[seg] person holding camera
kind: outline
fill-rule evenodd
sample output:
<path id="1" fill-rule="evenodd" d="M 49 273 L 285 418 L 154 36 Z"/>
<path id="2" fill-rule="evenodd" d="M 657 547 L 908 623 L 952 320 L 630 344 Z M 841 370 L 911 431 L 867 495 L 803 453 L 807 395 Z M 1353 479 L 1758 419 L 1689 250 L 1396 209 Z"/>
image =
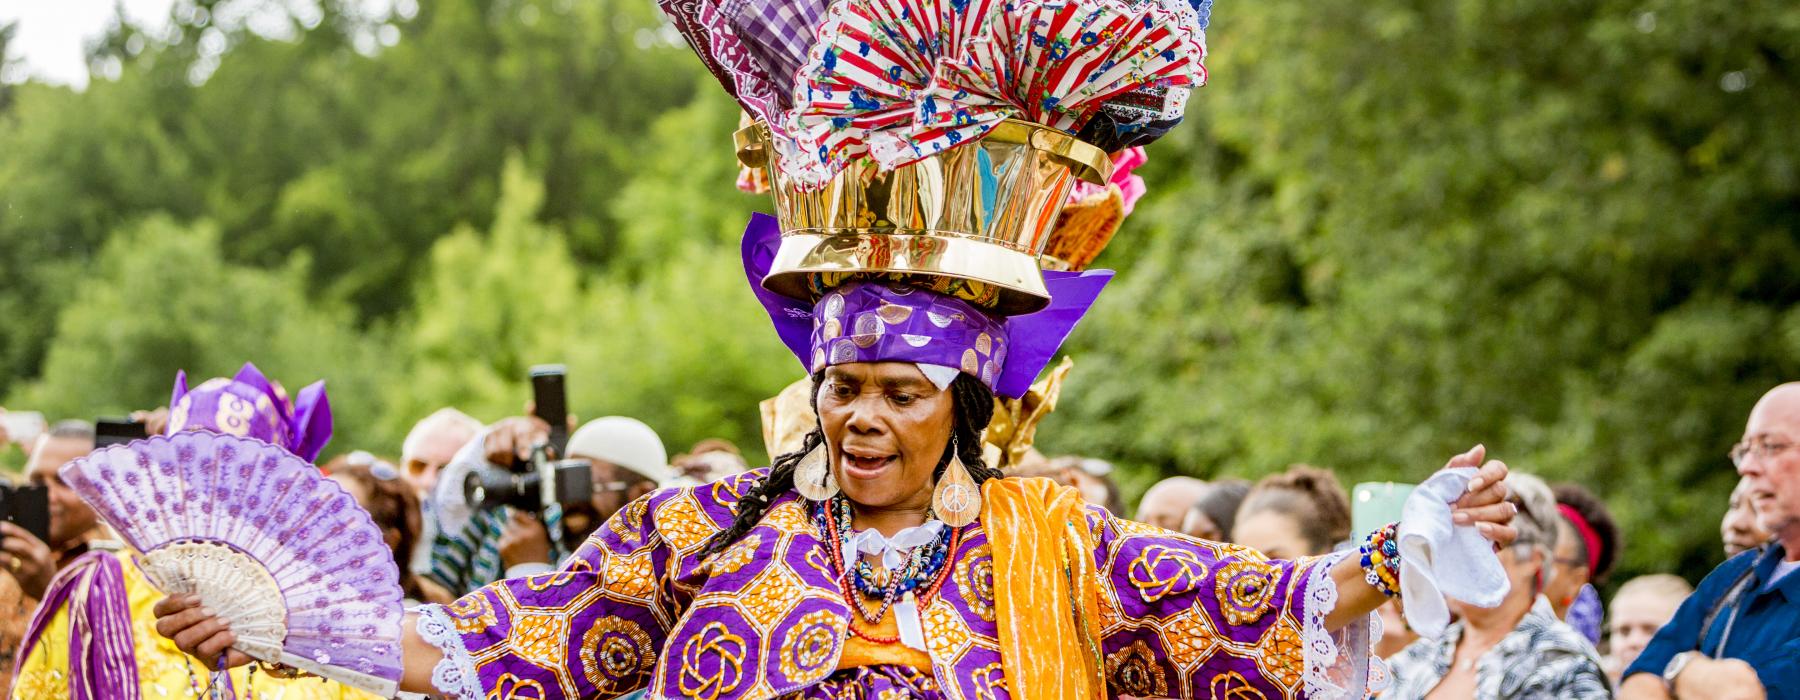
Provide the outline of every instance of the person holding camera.
<path id="1" fill-rule="evenodd" d="M 467 525 L 439 532 L 432 546 L 432 565 L 428 577 L 461 596 L 493 581 L 547 572 L 625 504 L 676 478 L 658 434 L 639 420 L 618 416 L 595 419 L 576 430 L 567 443 L 567 462 L 586 462 L 586 472 L 576 485 L 587 492 L 587 497 L 546 504 L 534 511 L 508 505 L 483 505 L 502 502 L 508 497 L 492 496 L 483 503 L 471 503 L 461 481 L 475 474 L 500 472 L 501 465 L 515 465 L 508 471 L 521 472 L 550 444 L 550 424 L 532 415 L 499 420 L 461 450 L 445 472 L 456 475 L 438 487 L 439 512 L 449 513 L 461 510 L 467 513 Z M 544 500 L 537 494 L 513 494 L 510 498 L 535 503 Z"/>
<path id="2" fill-rule="evenodd" d="M 64 464 L 87 454 L 94 449 L 94 428 L 86 422 L 70 420 L 58 423 L 37 439 L 26 466 L 26 475 L 32 485 L 46 489 L 48 494 L 49 528 L 45 539 L 12 522 L 0 522 L 0 589 L 0 611 L 6 612 L 6 621 L 0 624 L 0 687 L 10 687 L 16 655 L 29 618 L 53 578 L 68 562 L 84 553 L 99 526 L 97 515 L 57 477 L 57 470 Z"/>

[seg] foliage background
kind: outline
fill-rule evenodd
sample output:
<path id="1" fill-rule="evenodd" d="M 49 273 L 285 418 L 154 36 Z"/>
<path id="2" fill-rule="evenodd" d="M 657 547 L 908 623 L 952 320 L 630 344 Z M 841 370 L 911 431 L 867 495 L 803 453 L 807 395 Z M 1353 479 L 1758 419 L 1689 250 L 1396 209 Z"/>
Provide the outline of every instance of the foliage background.
<path id="1" fill-rule="evenodd" d="M 1151 192 L 1102 261 L 1123 274 L 1068 347 L 1079 366 L 1040 440 L 1046 449 L 1114 459 L 1132 492 L 1165 474 L 1257 476 L 1302 461 L 1334 467 L 1346 480 L 1414 480 L 1477 440 L 1517 468 L 1590 485 L 1609 501 L 1628 530 L 1624 574 L 1665 569 L 1696 577 L 1719 559 L 1716 524 L 1735 476 L 1723 456 L 1760 391 L 1800 374 L 1800 158 L 1799 5 L 1662 0 L 1275 2 L 1220 5 L 1211 33 L 1213 83 L 1193 100 L 1187 125 L 1151 148 Z M 569 363 L 572 406 L 580 415 L 635 414 L 659 429 L 674 450 L 713 435 L 761 452 L 755 405 L 799 374 L 743 286 L 734 241 L 747 214 L 765 202 L 734 191 L 729 139 L 737 111 L 644 0 L 439 0 L 372 14 L 363 3 L 182 0 L 168 32 L 122 24 L 91 50 L 95 79 L 85 92 L 30 82 L 0 85 L 0 390 L 8 407 L 81 418 L 162 403 L 176 368 L 210 377 L 251 359 L 292 387 L 327 377 L 340 429 L 328 452 L 362 448 L 393 454 L 412 420 L 446 403 L 491 420 L 516 411 L 528 395 L 524 369 L 537 362 Z M 243 18 L 259 13 L 285 30 L 250 32 Z"/>

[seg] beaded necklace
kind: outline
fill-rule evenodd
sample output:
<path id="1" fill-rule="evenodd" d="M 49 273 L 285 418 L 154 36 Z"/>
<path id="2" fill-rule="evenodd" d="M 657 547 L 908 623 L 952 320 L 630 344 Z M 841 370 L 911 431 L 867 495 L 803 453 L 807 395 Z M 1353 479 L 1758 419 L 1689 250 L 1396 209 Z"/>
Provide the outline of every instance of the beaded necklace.
<path id="1" fill-rule="evenodd" d="M 832 544 L 826 547 L 829 557 L 839 572 L 840 589 L 846 602 L 868 625 L 877 625 L 891 607 L 903 597 L 915 597 L 920 605 L 928 605 L 942 587 L 950 568 L 947 563 L 958 547 L 961 537 L 960 528 L 946 528 L 937 541 L 912 549 L 900 572 L 882 571 L 883 576 L 875 574 L 872 565 L 859 558 L 854 563 L 843 561 L 843 551 L 852 536 L 852 511 L 848 500 L 839 495 L 815 511 L 815 516 Z M 853 634 L 879 644 L 893 644 L 898 638 L 881 638 L 859 629 L 853 624 L 849 628 Z M 862 600 L 866 596 L 880 599 L 881 605 L 872 613 Z"/>

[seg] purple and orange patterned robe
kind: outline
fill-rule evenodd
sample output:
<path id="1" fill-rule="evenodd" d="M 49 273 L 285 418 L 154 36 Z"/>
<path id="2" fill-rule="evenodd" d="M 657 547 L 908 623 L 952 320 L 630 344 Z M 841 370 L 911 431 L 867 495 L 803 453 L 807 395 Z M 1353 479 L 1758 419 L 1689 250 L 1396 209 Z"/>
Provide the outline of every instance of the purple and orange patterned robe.
<path id="1" fill-rule="evenodd" d="M 920 607 L 931 670 L 895 665 L 840 667 L 853 614 L 840 594 L 837 573 L 808 503 L 792 492 L 776 499 L 761 523 L 730 548 L 706 560 L 696 556 L 708 537 L 730 525 L 735 502 L 767 471 L 757 470 L 698 487 L 662 490 L 628 505 L 597 531 L 560 572 L 494 583 L 442 608 L 426 607 L 419 626 L 422 636 L 447 652 L 437 684 L 458 685 L 491 700 L 613 697 L 648 686 L 652 697 L 724 699 L 786 697 L 936 697 L 973 700 L 1010 699 L 1001 657 L 992 554 L 980 522 L 967 526 L 940 594 Z M 1261 700 L 1319 695 L 1347 675 L 1359 689 L 1369 670 L 1360 629 L 1342 641 L 1323 631 L 1337 592 L 1327 572 L 1334 557 L 1274 562 L 1247 548 L 1207 542 L 1112 516 L 1089 506 L 1085 516 L 1098 544 L 1093 553 L 1100 591 L 1100 656 L 1109 695 Z M 1359 651 L 1339 654 L 1340 640 Z"/>

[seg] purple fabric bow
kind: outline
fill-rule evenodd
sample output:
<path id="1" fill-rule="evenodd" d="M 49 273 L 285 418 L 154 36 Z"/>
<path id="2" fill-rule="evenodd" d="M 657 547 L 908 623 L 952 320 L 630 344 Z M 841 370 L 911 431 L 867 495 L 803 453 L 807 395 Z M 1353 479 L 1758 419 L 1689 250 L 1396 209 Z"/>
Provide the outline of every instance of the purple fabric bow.
<path id="1" fill-rule="evenodd" d="M 141 695 L 133 642 L 131 620 L 121 562 L 113 554 L 101 551 L 90 551 L 78 557 L 52 580 L 42 602 L 31 619 L 15 659 L 14 678 L 20 677 L 25 662 L 58 611 L 68 604 L 69 650 L 68 689 L 73 700 L 137 700 Z"/>
<path id="2" fill-rule="evenodd" d="M 190 392 L 185 371 L 178 373 L 170 404 L 170 418 L 166 433 L 171 434 L 184 430 L 199 429 L 257 439 L 282 447 L 309 462 L 314 461 L 332 435 L 333 423 L 323 380 L 307 385 L 292 402 L 280 384 L 268 379 L 251 363 L 245 363 L 234 378 L 212 378 Z"/>
<path id="3" fill-rule="evenodd" d="M 828 293 L 816 303 L 787 297 L 766 290 L 761 283 L 771 266 L 781 237 L 775 218 L 755 213 L 748 224 L 741 248 L 748 283 L 769 314 L 780 338 L 810 374 L 830 365 L 853 362 L 904 361 L 957 368 L 978 378 L 1000 396 L 1022 397 L 1113 276 L 1111 270 L 1092 270 L 1080 273 L 1044 272 L 1044 278 L 1052 300 L 1045 310 L 1000 320 L 966 302 L 924 290 L 872 281 L 852 281 Z"/>

